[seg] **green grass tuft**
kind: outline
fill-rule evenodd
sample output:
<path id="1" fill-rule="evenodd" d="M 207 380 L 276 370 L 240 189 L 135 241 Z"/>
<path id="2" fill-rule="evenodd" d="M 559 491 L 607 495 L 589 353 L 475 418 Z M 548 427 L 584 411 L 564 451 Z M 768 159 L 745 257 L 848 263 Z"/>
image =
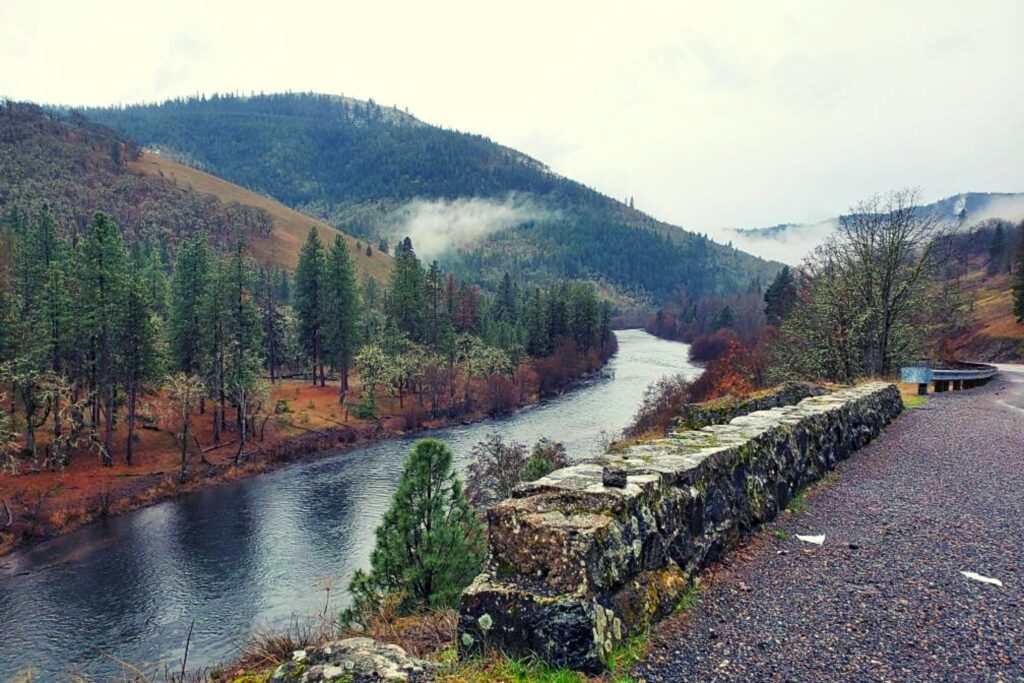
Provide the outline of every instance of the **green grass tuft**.
<path id="1" fill-rule="evenodd" d="M 775 529 L 771 534 L 777 539 L 781 540 L 785 540 L 789 537 L 786 531 L 782 529 Z"/>
<path id="2" fill-rule="evenodd" d="M 632 683 L 633 680 L 629 673 L 633 666 L 648 653 L 648 631 L 633 636 L 616 646 L 608 656 L 607 665 L 612 683 Z"/>
<path id="3" fill-rule="evenodd" d="M 905 409 L 915 409 L 923 407 L 928 402 L 928 396 L 910 395 L 905 395 L 902 400 Z"/>
<path id="4" fill-rule="evenodd" d="M 674 607 L 674 613 L 679 614 L 688 612 L 695 608 L 700 602 L 705 591 L 705 587 L 697 581 L 693 581 L 688 586 L 685 592 L 678 598 Z"/>
<path id="5" fill-rule="evenodd" d="M 808 507 L 807 500 L 807 493 L 806 486 L 798 491 L 788 503 L 785 508 L 786 512 L 793 514 L 806 511 Z"/>

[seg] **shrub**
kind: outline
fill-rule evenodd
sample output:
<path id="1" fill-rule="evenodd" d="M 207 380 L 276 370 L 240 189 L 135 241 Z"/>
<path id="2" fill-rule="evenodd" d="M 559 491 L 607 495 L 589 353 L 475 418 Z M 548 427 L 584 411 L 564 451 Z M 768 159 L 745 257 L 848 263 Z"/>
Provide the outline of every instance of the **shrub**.
<path id="1" fill-rule="evenodd" d="M 750 366 L 750 351 L 737 342 L 732 342 L 724 355 L 708 365 L 705 371 L 690 387 L 690 400 L 694 402 L 708 401 L 730 395 L 738 397 L 748 394 L 754 390 L 754 371 Z"/>
<path id="2" fill-rule="evenodd" d="M 519 402 L 519 390 L 511 378 L 498 372 L 488 376 L 486 388 L 490 408 L 489 412 L 493 416 L 509 414 L 515 410 Z"/>
<path id="3" fill-rule="evenodd" d="M 556 442 L 544 437 L 539 440 L 534 446 L 529 459 L 526 464 L 526 468 L 523 479 L 525 481 L 534 481 L 557 469 L 565 467 L 569 464 L 565 446 L 560 442 Z"/>
<path id="4" fill-rule="evenodd" d="M 472 505 L 479 509 L 485 509 L 500 501 L 510 497 L 515 486 L 523 482 L 534 481 L 556 469 L 567 466 L 568 462 L 564 445 L 544 437 L 537 442 L 528 456 L 525 445 L 514 441 L 506 444 L 500 435 L 495 433 L 474 446 L 471 452 L 472 461 L 467 468 L 467 496 Z"/>
<path id="5" fill-rule="evenodd" d="M 729 350 L 730 344 L 739 342 L 739 337 L 735 331 L 730 328 L 722 328 L 711 334 L 703 334 L 696 337 L 691 344 L 689 350 L 689 357 L 692 362 L 707 362 L 719 359 Z"/>
<path id="6" fill-rule="evenodd" d="M 506 443 L 498 433 L 492 433 L 488 438 L 475 444 L 471 451 L 471 462 L 466 469 L 467 483 L 466 491 L 468 499 L 473 506 L 480 509 L 486 508 L 501 500 L 510 497 L 515 486 L 522 481 L 522 476 L 527 464 L 526 446 L 516 442 Z"/>
<path id="7" fill-rule="evenodd" d="M 689 381 L 681 374 L 666 376 L 648 386 L 641 403 L 630 425 L 624 429 L 624 435 L 629 438 L 636 438 L 646 435 L 667 433 L 674 425 L 677 418 L 682 414 L 684 406 L 691 400 L 691 389 Z"/>
<path id="8" fill-rule="evenodd" d="M 362 397 L 353 410 L 352 413 L 357 419 L 369 419 L 375 417 L 375 402 L 372 395 L 368 393 Z"/>

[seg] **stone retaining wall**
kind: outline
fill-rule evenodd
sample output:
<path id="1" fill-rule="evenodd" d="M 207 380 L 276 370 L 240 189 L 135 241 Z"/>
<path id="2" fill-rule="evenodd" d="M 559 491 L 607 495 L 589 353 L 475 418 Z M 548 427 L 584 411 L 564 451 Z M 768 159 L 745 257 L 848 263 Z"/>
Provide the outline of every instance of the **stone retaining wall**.
<path id="1" fill-rule="evenodd" d="M 459 651 L 469 655 L 493 646 L 513 655 L 534 653 L 550 663 L 590 672 L 600 671 L 614 646 L 672 611 L 695 573 L 715 560 L 758 525 L 773 518 L 797 492 L 874 438 L 903 409 L 900 395 L 894 385 L 873 383 L 803 400 L 799 404 L 754 413 L 696 431 L 677 431 L 667 438 L 630 447 L 614 465 L 627 471 L 624 487 L 605 486 L 602 475 L 606 467 L 596 461 L 558 470 L 535 482 L 518 487 L 513 498 L 496 505 L 489 513 L 489 564 L 462 596 L 459 625 Z"/>
<path id="2" fill-rule="evenodd" d="M 824 394 L 825 390 L 815 385 L 804 382 L 788 382 L 755 397 L 743 399 L 726 398 L 712 401 L 687 404 L 677 422 L 677 428 L 693 430 L 716 424 L 724 424 L 739 416 L 759 411 L 795 404 L 805 398 Z"/>

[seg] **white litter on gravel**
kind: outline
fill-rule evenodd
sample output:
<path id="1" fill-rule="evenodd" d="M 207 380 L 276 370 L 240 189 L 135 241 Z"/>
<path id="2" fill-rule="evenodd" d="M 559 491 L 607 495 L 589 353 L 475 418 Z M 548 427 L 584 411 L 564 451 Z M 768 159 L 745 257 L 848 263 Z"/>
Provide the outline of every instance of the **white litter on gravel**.
<path id="1" fill-rule="evenodd" d="M 998 579 L 987 577 L 971 571 L 962 571 L 959 573 L 968 578 L 977 581 L 1002 587 L 1003 583 Z"/>
<path id="2" fill-rule="evenodd" d="M 825 535 L 801 535 L 797 534 L 796 538 L 804 542 L 817 545 L 823 545 L 825 539 Z"/>

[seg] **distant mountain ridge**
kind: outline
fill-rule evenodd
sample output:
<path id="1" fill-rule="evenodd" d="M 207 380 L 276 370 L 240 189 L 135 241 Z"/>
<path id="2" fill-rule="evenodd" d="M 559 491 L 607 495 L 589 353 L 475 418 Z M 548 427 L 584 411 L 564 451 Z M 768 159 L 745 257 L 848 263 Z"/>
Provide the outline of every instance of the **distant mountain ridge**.
<path id="1" fill-rule="evenodd" d="M 793 264 L 798 263 L 834 231 L 841 217 L 838 216 L 815 223 L 785 223 L 773 226 L 757 228 L 737 228 L 731 232 L 740 248 Z M 966 229 L 993 218 L 997 218 L 1015 222 L 1024 219 L 1024 193 L 966 192 L 920 206 L 918 211 L 933 213 L 949 224 Z"/>
<path id="2" fill-rule="evenodd" d="M 754 282 L 766 282 L 779 266 L 658 220 L 552 171 L 540 161 L 483 137 L 433 126 L 399 110 L 348 98 L 311 93 L 246 96 L 216 96 L 177 100 L 157 104 L 81 110 L 90 119 L 109 126 L 146 146 L 165 151 L 228 180 L 266 194 L 364 238 L 399 238 L 419 219 L 417 247 L 439 247 L 426 242 L 447 239 L 453 225 L 473 228 L 482 208 L 502 219 L 472 233 L 473 238 L 447 243 L 443 259 L 463 277 L 494 283 L 507 271 L 523 282 L 562 277 L 591 279 L 658 300 L 684 289 L 692 295 L 745 290 Z M 425 208 L 434 223 L 425 223 L 410 207 Z"/>

